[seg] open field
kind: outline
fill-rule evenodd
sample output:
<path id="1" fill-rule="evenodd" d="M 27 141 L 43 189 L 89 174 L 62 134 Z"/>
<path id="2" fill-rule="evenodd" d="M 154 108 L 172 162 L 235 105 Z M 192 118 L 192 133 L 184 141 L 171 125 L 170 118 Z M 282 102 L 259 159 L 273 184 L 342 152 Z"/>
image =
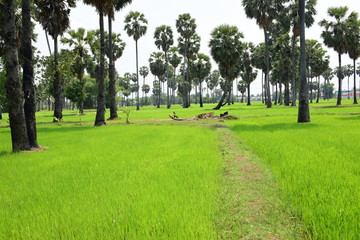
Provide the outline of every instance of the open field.
<path id="1" fill-rule="evenodd" d="M 173 110 L 181 117 L 192 117 L 200 113 L 209 112 L 213 105 L 205 105 L 204 110 L 193 104 L 189 110 L 176 105 L 170 110 L 148 106 L 137 112 L 133 111 L 130 116 L 131 125 L 124 125 L 125 114 L 118 112 L 122 119 L 109 122 L 107 127 L 93 128 L 94 112 L 89 110 L 81 117 L 74 111 L 64 111 L 64 123 L 52 123 L 52 112 L 37 112 L 39 143 L 49 149 L 43 152 L 11 154 L 10 136 L 5 113 L 0 121 L 0 209 L 0 239 L 38 238 L 93 239 L 117 238 L 138 239 L 291 239 L 360 239 L 360 224 L 357 218 L 360 214 L 360 165 L 358 161 L 360 154 L 360 107 L 344 100 L 345 106 L 334 108 L 335 102 L 311 104 L 311 124 L 297 124 L 297 108 L 278 106 L 268 109 L 256 101 L 251 107 L 238 103 L 215 112 L 215 116 L 226 111 L 241 118 L 237 120 L 224 121 L 177 122 L 168 120 Z"/>

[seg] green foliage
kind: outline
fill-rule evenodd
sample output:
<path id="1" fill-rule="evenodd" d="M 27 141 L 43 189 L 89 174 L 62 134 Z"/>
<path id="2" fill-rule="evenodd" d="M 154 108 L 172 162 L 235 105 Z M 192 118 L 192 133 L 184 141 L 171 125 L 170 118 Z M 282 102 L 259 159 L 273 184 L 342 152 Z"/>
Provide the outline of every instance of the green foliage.
<path id="1" fill-rule="evenodd" d="M 154 52 L 150 55 L 149 62 L 150 66 L 150 70 L 152 74 L 158 77 L 164 74 L 166 70 L 164 55 L 162 52 Z"/>
<path id="2" fill-rule="evenodd" d="M 41 24 L 45 31 L 46 31 L 54 38 L 60 35 L 65 32 L 70 25 L 70 18 L 69 20 L 70 9 L 76 7 L 76 0 L 35 0 L 34 2 L 35 6 L 34 9 L 37 21 Z"/>
<path id="3" fill-rule="evenodd" d="M 349 45 L 349 40 L 347 37 L 348 29 L 345 18 L 349 7 L 340 7 L 336 8 L 332 7 L 328 9 L 328 13 L 330 17 L 334 17 L 336 21 L 328 21 L 324 19 L 318 23 L 321 26 L 325 28 L 321 35 L 324 41 L 324 44 L 330 48 L 334 48 L 334 49 L 338 54 L 342 54 L 346 53 Z"/>
<path id="4" fill-rule="evenodd" d="M 219 186 L 218 178 L 221 165 L 216 142 L 216 133 L 209 129 L 187 126 L 137 126 L 114 125 L 101 129 L 88 126 L 71 126 L 43 125 L 38 127 L 39 140 L 47 146 L 48 150 L 42 152 L 29 154 L 2 154 L 6 149 L 10 149 L 9 143 L 0 145 L 0 175 L 6 179 L 6 183 L 1 180 L 0 187 L 2 196 L 0 203 L 0 230 L 0 239 L 61 238 L 73 238 L 74 234 L 81 238 L 91 239 L 95 238 L 106 239 L 128 238 L 133 239 L 216 239 L 215 227 L 212 222 L 216 211 L 214 205 Z M 8 129 L 0 128 L 0 142 L 10 137 Z"/>
<path id="5" fill-rule="evenodd" d="M 166 53 L 174 42 L 173 39 L 173 34 L 172 30 L 170 26 L 162 25 L 158 27 L 157 27 L 154 34 L 155 44 L 156 45 L 158 49 L 162 50 Z"/>
<path id="6" fill-rule="evenodd" d="M 147 29 L 147 25 L 148 21 L 145 18 L 144 14 L 137 12 L 131 11 L 125 18 L 125 25 L 124 29 L 127 33 L 129 37 L 134 37 L 132 38 L 136 41 L 141 37 L 146 34 Z"/>

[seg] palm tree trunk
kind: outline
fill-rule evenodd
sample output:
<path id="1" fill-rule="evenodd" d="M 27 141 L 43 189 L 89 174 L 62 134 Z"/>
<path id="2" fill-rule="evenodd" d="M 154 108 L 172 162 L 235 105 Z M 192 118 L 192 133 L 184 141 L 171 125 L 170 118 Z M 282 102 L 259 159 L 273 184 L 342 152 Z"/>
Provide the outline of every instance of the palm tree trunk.
<path id="1" fill-rule="evenodd" d="M 23 88 L 25 100 L 24 109 L 25 116 L 26 120 L 27 132 L 29 140 L 29 144 L 31 148 L 38 148 L 37 138 L 36 123 L 35 113 L 36 111 L 34 80 L 33 61 L 32 44 L 31 39 L 32 35 L 31 16 L 30 0 L 22 0 L 22 31 L 23 29 L 22 38 L 22 45 L 23 67 Z"/>
<path id="2" fill-rule="evenodd" d="M 54 111 L 54 117 L 55 117 L 54 121 L 60 121 L 62 118 L 62 107 L 63 109 L 62 100 L 62 90 L 61 79 L 60 73 L 58 69 L 58 36 L 54 36 L 54 54 L 55 72 L 53 85 L 54 89 L 54 100 L 55 104 Z"/>
<path id="3" fill-rule="evenodd" d="M 264 100 L 264 74 L 262 70 L 261 84 L 262 91 L 261 96 L 262 103 L 266 102 Z"/>
<path id="4" fill-rule="evenodd" d="M 292 91 L 292 102 L 291 106 L 296 106 L 297 93 L 296 92 L 296 60 L 295 51 L 296 37 L 293 33 L 292 40 L 292 85 L 291 83 Z"/>
<path id="5" fill-rule="evenodd" d="M 354 58 L 353 60 L 354 76 L 354 100 L 353 104 L 358 104 L 357 100 L 356 91 L 356 61 Z"/>
<path id="6" fill-rule="evenodd" d="M 275 85 L 275 94 L 274 105 L 277 105 L 278 100 L 280 103 L 281 94 L 278 94 L 278 86 L 276 82 Z M 280 86 L 280 92 L 281 90 L 281 84 Z"/>
<path id="7" fill-rule="evenodd" d="M 197 85 L 194 86 L 195 90 L 195 104 L 197 105 L 198 104 L 197 97 L 198 96 L 197 91 Z"/>
<path id="8" fill-rule="evenodd" d="M 271 98 L 270 95 L 269 70 L 269 52 L 268 35 L 267 31 L 264 27 L 265 45 L 266 55 L 265 60 L 266 68 L 265 83 L 267 87 L 266 90 L 267 97 L 266 102 L 267 108 L 271 108 L 272 106 Z"/>
<path id="9" fill-rule="evenodd" d="M 348 94 L 348 99 L 350 99 L 350 89 L 349 84 L 350 80 L 349 82 L 350 76 L 348 76 L 348 92 L 347 96 Z"/>
<path id="10" fill-rule="evenodd" d="M 300 82 L 299 98 L 298 119 L 298 123 L 310 122 L 310 116 L 308 98 L 308 86 L 306 76 L 306 59 L 305 26 L 305 0 L 299 0 L 299 4 L 300 26 L 300 75 L 299 84 Z"/>
<path id="11" fill-rule="evenodd" d="M 136 95 L 137 99 L 136 110 L 140 110 L 139 95 L 139 79 L 138 64 L 138 41 L 136 41 L 136 66 L 137 82 L 137 91 Z"/>
<path id="12" fill-rule="evenodd" d="M 317 92 L 317 98 L 316 103 L 319 103 L 320 95 L 320 76 L 318 76 Z"/>
<path id="13" fill-rule="evenodd" d="M 4 36 L 3 34 L 5 46 L 4 46 L 6 74 L 6 82 L 5 86 L 8 104 L 10 125 L 12 144 L 12 148 L 13 152 L 30 149 L 24 110 L 24 97 L 19 76 L 19 70 L 18 51 L 17 46 L 14 8 L 15 8 L 13 0 L 3 0 L 4 14 L 4 18 L 6 20 L 3 26 Z"/>
<path id="14" fill-rule="evenodd" d="M 200 81 L 200 87 L 199 91 L 200 97 L 199 95 L 200 99 L 200 107 L 203 107 L 203 103 L 202 92 L 202 81 Z"/>
<path id="15" fill-rule="evenodd" d="M 113 52 L 112 33 L 112 19 L 110 15 L 109 14 L 108 19 L 109 43 L 109 84 L 110 112 L 110 116 L 108 120 L 117 119 L 118 119 L 117 109 L 116 102 L 116 96 L 115 77 L 115 69 L 113 56 Z"/>
<path id="16" fill-rule="evenodd" d="M 337 105 L 341 105 L 342 95 L 342 78 L 341 80 L 342 76 L 341 77 L 342 73 L 338 73 L 338 92 L 337 101 Z M 341 71 L 341 55 L 342 54 L 338 53 L 339 67 L 339 71 Z"/>
<path id="17" fill-rule="evenodd" d="M 284 104 L 285 106 L 289 106 L 290 104 L 290 90 L 289 81 L 287 80 L 284 85 L 285 85 L 285 89 L 284 100 Z"/>
<path id="18" fill-rule="evenodd" d="M 225 105 L 223 104 L 225 99 L 227 98 L 228 92 L 229 91 L 224 91 L 222 96 L 219 102 L 215 108 L 212 109 L 214 110 L 218 110 L 223 106 Z"/>
<path id="19" fill-rule="evenodd" d="M 168 60 L 167 51 L 165 51 L 166 68 L 166 72 L 167 88 L 167 109 L 170 109 L 171 105 L 170 100 L 169 85 L 169 81 L 168 68 Z"/>
<path id="20" fill-rule="evenodd" d="M 250 83 L 246 84 L 249 85 L 247 87 L 248 95 L 247 93 L 248 97 L 247 95 L 248 99 L 247 104 L 249 107 L 251 104 L 251 103 L 250 99 L 251 101 L 250 97 L 251 99 L 250 94 Z"/>
<path id="21" fill-rule="evenodd" d="M 45 31 L 45 35 L 46 39 L 49 52 L 50 56 L 52 53 L 49 41 L 48 35 L 46 29 Z"/>
<path id="22" fill-rule="evenodd" d="M 104 76 L 105 71 L 104 67 L 105 61 L 105 51 L 104 30 L 103 9 L 104 8 L 100 8 L 99 10 L 99 14 L 100 36 L 100 64 L 99 73 L 97 77 L 98 87 L 97 109 L 95 121 L 95 126 L 102 126 L 106 124 L 105 119 L 105 91 Z"/>

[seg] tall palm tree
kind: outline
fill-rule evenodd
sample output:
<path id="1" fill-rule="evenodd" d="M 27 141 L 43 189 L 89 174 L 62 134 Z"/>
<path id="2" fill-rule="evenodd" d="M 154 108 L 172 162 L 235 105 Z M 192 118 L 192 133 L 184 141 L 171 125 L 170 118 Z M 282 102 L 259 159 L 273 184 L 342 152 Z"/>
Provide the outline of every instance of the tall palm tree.
<path id="1" fill-rule="evenodd" d="M 177 20 L 176 21 L 176 27 L 179 34 L 180 32 L 181 38 L 179 38 L 179 48 L 181 48 L 180 44 L 182 43 L 183 47 L 183 51 L 180 50 L 182 54 L 184 57 L 184 67 L 187 69 L 183 73 L 184 78 L 184 82 L 188 82 L 189 75 L 188 70 L 187 62 L 188 64 L 187 58 L 189 49 L 188 48 L 190 40 L 195 34 L 195 31 L 197 26 L 195 22 L 195 19 L 191 17 L 189 13 L 183 13 L 185 14 L 180 14 Z M 184 99 L 183 104 L 183 108 L 187 108 L 191 105 L 188 99 L 187 92 L 185 92 L 183 99 Z"/>
<path id="2" fill-rule="evenodd" d="M 339 69 L 341 69 L 341 55 L 347 52 L 349 44 L 349 40 L 346 35 L 348 29 L 345 17 L 349 8 L 345 6 L 346 7 L 333 8 L 329 8 L 328 11 L 329 16 L 334 17 L 336 21 L 328 21 L 324 19 L 318 24 L 326 29 L 322 32 L 321 36 L 324 40 L 324 44 L 330 48 L 334 48 L 334 50 L 338 53 Z M 342 85 L 342 80 L 339 74 L 338 79 L 338 88 L 337 105 L 341 105 Z"/>
<path id="3" fill-rule="evenodd" d="M 153 52 L 149 58 L 150 70 L 153 75 L 159 77 L 165 74 L 166 68 L 164 61 L 164 57 L 162 52 Z M 160 97 L 161 91 L 160 86 L 161 86 L 159 81 L 158 80 L 159 89 L 158 93 L 156 88 L 156 91 L 158 94 L 157 108 L 160 108 Z M 157 84 L 154 84 L 154 86 L 156 85 L 157 87 Z"/>
<path id="4" fill-rule="evenodd" d="M 217 106 L 213 109 L 219 109 L 224 105 L 223 103 L 224 101 L 230 93 L 233 80 L 238 76 L 240 72 L 240 68 L 239 63 L 242 55 L 243 47 L 241 40 L 243 38 L 243 34 L 239 32 L 237 26 L 221 25 L 214 29 L 211 34 L 211 39 L 209 45 L 211 52 L 212 57 L 219 66 L 220 73 L 223 78 L 225 78 L 225 85 L 230 86 L 230 90 L 227 86 L 224 91 L 221 99 Z"/>
<path id="5" fill-rule="evenodd" d="M 76 4 L 76 0 L 34 0 L 37 21 L 41 24 L 45 31 L 47 31 L 54 41 L 54 62 L 55 70 L 53 86 L 54 88 L 54 98 L 55 102 L 54 113 L 55 121 L 61 120 L 63 116 L 62 113 L 62 99 L 63 91 L 62 87 L 61 74 L 58 68 L 58 37 L 60 36 L 69 28 L 70 24 L 69 13 L 70 15 L 70 8 L 75 7 Z"/>
<path id="6" fill-rule="evenodd" d="M 168 53 L 169 49 L 174 42 L 173 39 L 173 34 L 172 30 L 170 26 L 162 25 L 158 27 L 157 27 L 154 34 L 155 41 L 155 45 L 156 45 L 158 49 L 162 49 L 164 51 L 165 57 L 166 71 L 167 91 L 167 108 L 169 109 L 171 105 L 170 101 L 169 90 L 169 82 L 168 57 Z"/>
<path id="7" fill-rule="evenodd" d="M 100 62 L 99 71 L 96 77 L 97 77 L 98 88 L 97 109 L 96 116 L 94 126 L 101 126 L 106 124 L 105 117 L 105 84 L 104 80 L 105 76 L 105 44 L 104 23 L 104 19 L 105 8 L 108 1 L 104 0 L 83 0 L 84 3 L 95 7 L 99 15 L 100 38 Z"/>
<path id="8" fill-rule="evenodd" d="M 269 65 L 269 32 L 271 24 L 283 7 L 284 0 L 271 0 L 273 1 L 265 0 L 242 0 L 242 4 L 245 10 L 245 12 L 248 18 L 254 18 L 259 26 L 264 32 L 266 53 L 265 58 L 266 70 L 265 74 L 266 94 L 268 97 L 266 101 L 267 107 L 271 108 L 272 105 L 270 96 Z"/>
<path id="9" fill-rule="evenodd" d="M 347 39 L 349 40 L 348 51 L 349 56 L 353 61 L 354 82 L 354 99 L 353 104 L 358 104 L 357 100 L 356 91 L 356 61 L 360 56 L 360 39 L 359 41 L 360 35 L 360 22 L 358 18 L 358 14 L 356 12 L 352 12 L 348 18 L 347 21 L 349 29 L 348 28 L 347 35 Z"/>
<path id="10" fill-rule="evenodd" d="M 115 11 L 118 11 L 124 8 L 126 5 L 131 4 L 132 0 L 109 0 L 106 5 L 105 7 L 105 11 L 108 16 L 108 42 L 109 68 L 109 87 L 110 109 L 110 116 L 108 120 L 116 119 L 118 118 L 117 111 L 116 101 L 115 72 L 115 59 L 110 56 L 114 56 L 113 51 L 113 44 L 112 40 L 113 36 L 112 29 L 112 21 L 114 20 L 115 16 Z"/>
<path id="11" fill-rule="evenodd" d="M 138 41 L 142 36 L 146 34 L 148 21 L 145 18 L 144 14 L 138 12 L 134 12 L 132 11 L 126 16 L 125 21 L 125 25 L 124 29 L 127 33 L 129 37 L 133 37 L 135 41 L 136 45 L 136 69 L 137 79 L 139 79 L 138 64 Z M 139 99 L 139 91 L 137 91 L 137 110 L 140 110 Z M 138 90 L 139 88 L 139 83 L 137 80 Z"/>
<path id="12" fill-rule="evenodd" d="M 71 50 L 75 56 L 74 61 L 72 68 L 73 73 L 79 81 L 80 91 L 84 91 L 85 84 L 83 78 L 85 72 L 86 64 L 88 60 L 88 53 L 86 41 L 86 30 L 83 28 L 79 28 L 76 30 L 70 30 L 66 33 L 68 33 L 69 37 L 65 37 L 61 38 L 61 43 L 65 44 L 72 48 Z M 83 102 L 85 99 L 85 94 L 84 96 L 79 98 L 78 106 L 80 114 L 83 114 Z"/>
<path id="13" fill-rule="evenodd" d="M 306 56 L 305 33 L 305 0 L 299 0 L 299 13 L 300 21 L 299 19 L 300 39 L 300 77 L 299 81 L 300 85 L 299 96 L 298 121 L 298 123 L 310 122 L 310 117 L 308 95 L 308 85 L 306 77 Z"/>
<path id="14" fill-rule="evenodd" d="M 296 43 L 300 33 L 299 24 L 299 7 L 298 0 L 290 0 L 289 4 L 284 10 L 284 14 L 280 20 L 283 24 L 292 29 L 292 73 L 292 106 L 296 106 L 296 63 L 297 63 L 296 58 Z M 306 2 L 305 9 L 306 9 L 305 16 L 305 24 L 307 28 L 311 27 L 315 20 L 314 16 L 315 16 L 317 12 L 315 7 L 317 3 L 317 0 L 310 0 Z"/>
<path id="15" fill-rule="evenodd" d="M 17 36 L 15 24 L 14 0 L 4 0 L 3 3 L 4 14 L 2 17 L 7 20 L 4 22 L 2 31 L 4 42 L 4 50 L 6 70 L 7 74 L 6 75 L 7 80 L 5 85 L 9 111 L 9 116 L 13 151 L 16 152 L 22 150 L 26 150 L 30 149 L 24 110 L 23 103 L 24 105 L 24 94 L 22 90 L 19 75 L 19 68 L 18 53 L 16 37 Z"/>
<path id="16" fill-rule="evenodd" d="M 22 0 L 22 48 L 21 48 L 23 63 L 23 89 L 25 98 L 24 109 L 26 121 L 27 131 L 29 142 L 30 148 L 38 148 L 35 112 L 36 112 L 34 75 L 33 60 L 32 37 L 32 32 L 31 9 L 31 0 Z"/>
<path id="17" fill-rule="evenodd" d="M 210 74 L 211 70 L 211 64 L 209 56 L 205 55 L 206 54 L 198 53 L 192 65 L 193 69 L 192 71 L 194 75 L 194 77 L 198 79 L 200 86 L 200 107 L 203 107 L 202 88 L 202 83 L 206 77 Z"/>

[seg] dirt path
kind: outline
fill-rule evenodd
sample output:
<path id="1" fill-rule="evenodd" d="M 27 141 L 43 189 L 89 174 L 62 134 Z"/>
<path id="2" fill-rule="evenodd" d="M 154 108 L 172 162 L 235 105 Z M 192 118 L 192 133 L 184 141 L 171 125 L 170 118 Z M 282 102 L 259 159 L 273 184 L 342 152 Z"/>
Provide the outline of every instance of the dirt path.
<path id="1" fill-rule="evenodd" d="M 229 128 L 224 126 L 215 128 L 219 136 L 219 148 L 224 161 L 223 170 L 224 173 L 218 201 L 218 214 L 216 224 L 220 239 L 301 239 L 301 230 L 295 218 L 284 212 L 284 204 L 279 197 L 279 190 L 270 171 L 260 164 L 257 158 L 248 147 L 245 146 L 234 134 Z"/>

